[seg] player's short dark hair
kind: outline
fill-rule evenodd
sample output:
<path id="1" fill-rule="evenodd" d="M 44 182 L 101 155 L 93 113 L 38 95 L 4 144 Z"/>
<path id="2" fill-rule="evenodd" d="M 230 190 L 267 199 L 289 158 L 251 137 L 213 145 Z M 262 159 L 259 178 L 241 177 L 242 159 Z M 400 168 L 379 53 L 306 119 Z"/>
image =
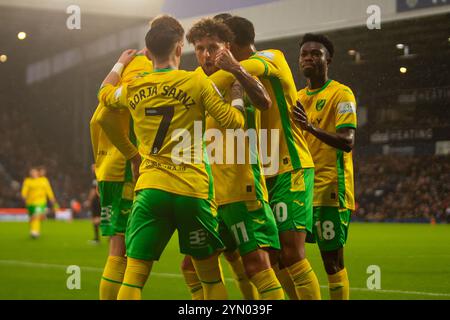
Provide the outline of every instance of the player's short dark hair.
<path id="1" fill-rule="evenodd" d="M 179 21 L 176 19 L 168 15 L 163 15 L 158 17 L 157 17 L 152 21 L 150 30 L 148 32 L 145 38 L 147 48 L 154 56 L 159 57 L 165 57 L 169 55 L 175 47 L 176 43 L 182 41 L 184 37 L 184 30 Z"/>
<path id="2" fill-rule="evenodd" d="M 224 42 L 232 42 L 234 38 L 232 31 L 228 27 L 228 26 L 221 21 L 209 18 L 206 18 L 201 20 L 194 24 L 192 28 L 188 32 L 186 37 L 189 43 L 193 44 L 197 41 L 205 37 L 213 37 L 215 36 Z"/>
<path id="3" fill-rule="evenodd" d="M 325 35 L 321 34 L 316 34 L 309 33 L 305 34 L 300 44 L 300 49 L 305 43 L 310 42 L 316 42 L 322 44 L 327 50 L 331 58 L 334 56 L 334 46 L 332 42 Z"/>
<path id="4" fill-rule="evenodd" d="M 224 20 L 224 22 L 230 29 L 233 33 L 235 38 L 233 42 L 240 46 L 244 46 L 254 44 L 255 40 L 255 31 L 253 23 L 247 19 L 242 17 L 237 16 L 233 16 Z"/>
<path id="5" fill-rule="evenodd" d="M 218 20 L 223 22 L 224 21 L 232 17 L 233 16 L 229 13 L 220 13 L 222 14 L 218 14 L 213 17 L 214 20 Z"/>

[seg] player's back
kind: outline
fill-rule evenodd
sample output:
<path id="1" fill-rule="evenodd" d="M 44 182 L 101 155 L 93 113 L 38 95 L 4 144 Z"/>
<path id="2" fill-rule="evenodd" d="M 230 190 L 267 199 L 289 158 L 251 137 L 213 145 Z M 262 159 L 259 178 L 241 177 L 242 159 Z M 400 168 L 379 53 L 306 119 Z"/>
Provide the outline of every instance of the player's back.
<path id="1" fill-rule="evenodd" d="M 264 63 L 266 72 L 260 79 L 268 91 L 273 104 L 273 107 L 261 114 L 261 128 L 268 130 L 268 141 L 271 141 L 271 130 L 275 129 L 279 129 L 279 171 L 274 175 L 302 168 L 308 168 L 314 166 L 306 141 L 300 129 L 291 121 L 291 113 L 293 108 L 296 104 L 297 94 L 296 86 L 291 71 L 283 53 L 278 50 L 271 49 L 257 52 L 249 59 L 255 59 Z M 270 176 L 275 174 L 272 172 L 265 172 Z"/>
<path id="2" fill-rule="evenodd" d="M 136 190 L 151 188 L 155 188 L 179 194 L 201 198 L 211 198 L 213 193 L 209 166 L 203 143 L 203 136 L 205 116 L 206 112 L 213 116 L 226 127 L 233 128 L 242 127 L 244 122 L 242 114 L 238 117 L 239 111 L 232 109 L 230 105 L 224 103 L 211 81 L 199 73 L 168 69 L 160 69 L 135 80 L 115 94 L 126 98 L 119 98 L 122 105 L 127 104 L 135 124 L 135 132 L 139 143 L 139 151 L 143 159 L 140 170 L 141 174 L 136 186 Z"/>

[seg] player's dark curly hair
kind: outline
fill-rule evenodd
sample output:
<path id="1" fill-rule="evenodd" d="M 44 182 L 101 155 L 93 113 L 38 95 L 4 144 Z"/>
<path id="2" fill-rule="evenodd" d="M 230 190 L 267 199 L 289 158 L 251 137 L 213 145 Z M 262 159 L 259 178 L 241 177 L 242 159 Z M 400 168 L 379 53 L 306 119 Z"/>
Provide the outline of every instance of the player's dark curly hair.
<path id="1" fill-rule="evenodd" d="M 255 40 L 255 30 L 252 22 L 245 18 L 237 16 L 233 16 L 224 20 L 224 22 L 230 29 L 233 33 L 235 37 L 234 42 L 239 46 L 245 46 L 249 45 L 254 44 Z"/>
<path id="2" fill-rule="evenodd" d="M 151 23 L 151 27 L 147 34 L 145 38 L 146 45 L 150 52 L 157 57 L 164 57 L 170 54 L 174 48 L 177 42 L 182 41 L 184 36 L 184 30 L 179 21 L 176 19 L 168 15 L 163 15 L 154 19 Z"/>
<path id="3" fill-rule="evenodd" d="M 218 14 L 213 17 L 214 20 L 218 20 L 223 22 L 224 21 L 232 17 L 233 16 L 229 13 L 220 13 L 222 14 Z"/>
<path id="4" fill-rule="evenodd" d="M 334 56 L 334 46 L 333 44 L 325 35 L 321 34 L 316 34 L 308 33 L 306 34 L 305 34 L 301 42 L 300 43 L 300 49 L 305 43 L 310 42 L 314 42 L 321 43 L 327 50 L 331 58 Z"/>
<path id="5" fill-rule="evenodd" d="M 228 26 L 221 21 L 216 19 L 204 18 L 193 25 L 193 26 L 189 31 L 186 36 L 189 43 L 193 44 L 197 41 L 205 37 L 214 37 L 214 36 L 218 37 L 221 41 L 226 42 L 231 42 L 234 40 L 234 36 L 232 32 L 228 27 Z"/>

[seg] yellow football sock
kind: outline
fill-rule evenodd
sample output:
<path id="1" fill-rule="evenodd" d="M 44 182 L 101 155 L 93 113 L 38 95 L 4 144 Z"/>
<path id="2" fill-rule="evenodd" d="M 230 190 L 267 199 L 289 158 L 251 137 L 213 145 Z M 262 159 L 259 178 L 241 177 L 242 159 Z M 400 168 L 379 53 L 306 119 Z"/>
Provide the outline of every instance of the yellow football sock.
<path id="1" fill-rule="evenodd" d="M 303 259 L 287 268 L 295 285 L 296 291 L 298 296 L 300 300 L 321 300 L 321 296 L 319 283 L 317 278 L 310 264 L 307 259 Z"/>
<path id="2" fill-rule="evenodd" d="M 105 266 L 100 284 L 100 300 L 117 300 L 117 295 L 121 286 L 127 264 L 127 260 L 125 257 L 115 256 L 108 256 L 108 258 Z"/>
<path id="3" fill-rule="evenodd" d="M 288 268 L 279 269 L 278 263 L 277 265 L 273 266 L 273 269 L 276 275 L 284 290 L 287 294 L 290 300 L 298 300 L 297 291 L 296 293 L 295 285 L 293 282 L 291 277 L 287 269 Z"/>
<path id="4" fill-rule="evenodd" d="M 345 268 L 343 269 L 337 273 L 332 275 L 328 275 L 330 300 L 349 300 L 349 282 L 348 278 L 347 271 Z"/>
<path id="5" fill-rule="evenodd" d="M 282 287 L 280 283 L 275 274 L 274 270 L 271 268 L 262 271 L 258 273 L 251 278 L 251 281 L 255 286 L 257 288 L 260 300 L 284 300 L 285 298 L 284 292 Z"/>
<path id="6" fill-rule="evenodd" d="M 200 260 L 192 259 L 194 265 L 198 276 L 202 283 L 204 295 L 205 300 L 227 300 L 227 294 L 225 286 L 222 279 L 221 271 L 219 265 L 218 256 L 214 254 L 214 256 L 204 260 Z"/>
<path id="7" fill-rule="evenodd" d="M 142 290 L 150 273 L 152 266 L 153 261 L 137 260 L 139 259 L 127 258 L 127 266 L 124 277 L 122 285 L 119 291 L 117 299 L 120 300 L 140 300 Z"/>
<path id="8" fill-rule="evenodd" d="M 257 289 L 248 278 L 245 272 L 243 262 L 241 256 L 239 258 L 233 261 L 228 261 L 233 271 L 236 283 L 243 295 L 244 300 L 258 300 L 258 291 Z"/>
<path id="9" fill-rule="evenodd" d="M 204 300 L 203 288 L 200 280 L 197 275 L 198 274 L 194 271 L 186 270 L 182 270 L 183 275 L 186 283 L 189 289 L 191 294 L 192 300 Z"/>
<path id="10" fill-rule="evenodd" d="M 40 217 L 36 217 L 32 219 L 31 218 L 30 225 L 30 231 L 32 235 L 36 235 L 35 236 L 40 234 L 40 230 L 41 222 L 39 218 Z"/>

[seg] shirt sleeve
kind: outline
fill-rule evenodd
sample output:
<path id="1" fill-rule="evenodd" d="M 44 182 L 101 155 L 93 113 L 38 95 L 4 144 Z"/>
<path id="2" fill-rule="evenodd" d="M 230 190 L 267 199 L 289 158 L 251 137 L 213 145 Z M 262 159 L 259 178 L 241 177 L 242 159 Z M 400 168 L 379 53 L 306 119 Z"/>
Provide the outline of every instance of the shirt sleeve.
<path id="1" fill-rule="evenodd" d="M 210 80 L 205 78 L 201 95 L 202 101 L 205 108 L 209 115 L 213 117 L 222 127 L 232 129 L 244 128 L 245 124 L 245 119 L 243 113 L 238 109 L 233 107 L 229 104 L 224 101 L 217 88 Z"/>
<path id="2" fill-rule="evenodd" d="M 55 201 L 55 197 L 49 181 L 46 177 L 45 180 L 45 187 L 46 193 L 48 198 L 53 202 Z"/>
<path id="3" fill-rule="evenodd" d="M 335 124 L 336 122 L 336 130 L 343 128 L 352 128 L 357 129 L 356 100 L 353 93 L 349 88 L 344 88 L 340 90 L 339 95 L 338 103 L 336 105 L 335 115 L 336 119 Z"/>
<path id="4" fill-rule="evenodd" d="M 28 184 L 28 179 L 25 179 L 22 186 L 21 193 L 22 197 L 25 198 L 27 197 L 29 187 Z"/>
<path id="5" fill-rule="evenodd" d="M 122 84 L 118 86 L 114 86 L 110 84 L 107 84 L 100 88 L 98 95 L 99 104 L 100 103 L 107 107 L 112 108 L 127 108 L 127 102 L 128 84 Z"/>
<path id="6" fill-rule="evenodd" d="M 101 128 L 98 122 L 98 115 L 100 112 L 102 107 L 105 108 L 100 104 L 99 104 L 96 109 L 91 119 L 90 124 L 90 134 L 93 153 L 94 164 L 96 162 L 98 150 L 99 138 Z"/>
<path id="7" fill-rule="evenodd" d="M 122 129 L 127 127 L 130 120 L 130 116 L 127 110 L 121 110 L 106 108 L 102 108 L 98 115 L 97 120 L 103 130 L 111 142 L 125 157 L 128 160 L 134 157 L 138 152 L 137 148 L 133 144 L 129 138 L 129 133 Z"/>

